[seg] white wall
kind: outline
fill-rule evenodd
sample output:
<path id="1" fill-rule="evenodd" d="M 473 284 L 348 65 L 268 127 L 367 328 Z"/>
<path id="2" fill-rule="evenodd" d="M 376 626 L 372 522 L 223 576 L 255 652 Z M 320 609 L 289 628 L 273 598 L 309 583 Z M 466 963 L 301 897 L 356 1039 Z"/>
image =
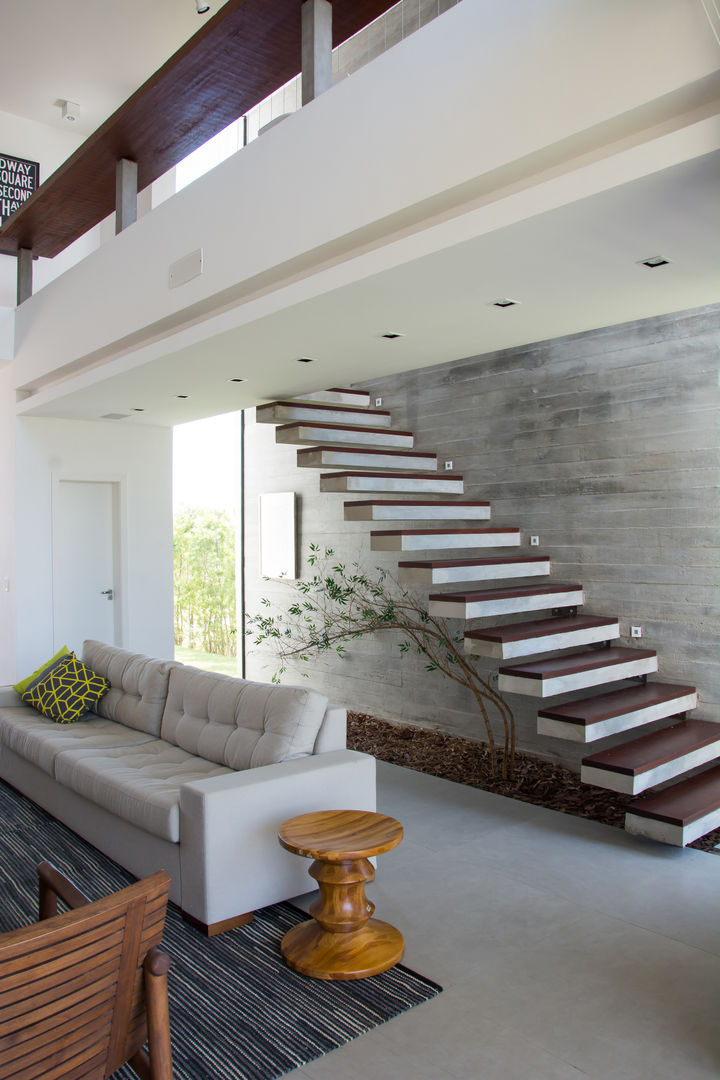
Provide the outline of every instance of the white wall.
<path id="1" fill-rule="evenodd" d="M 341 83 L 148 215 L 24 304 L 17 314 L 16 343 L 17 386 L 34 386 L 62 368 L 106 350 L 126 351 L 188 322 L 275 288 L 291 274 L 310 275 L 332 258 L 343 260 L 361 244 L 386 245 L 402 228 L 456 206 L 453 200 L 478 198 L 514 182 L 544 175 L 542 169 L 567 167 L 580 154 L 604 154 L 622 138 L 639 141 L 637 110 L 646 108 L 644 124 L 671 123 L 661 103 L 717 70 L 720 55 L 700 6 L 684 0 L 609 0 L 600 6 L 592 0 L 519 1 L 502 6 L 491 0 L 464 1 Z M 169 264 L 202 246 L 205 272 L 181 288 L 168 289 Z M 574 199 L 588 193 L 581 185 Z"/>
<path id="2" fill-rule="evenodd" d="M 0 685 L 8 683 L 14 672 L 15 636 L 15 551 L 14 524 L 12 510 L 14 498 L 14 395 L 11 389 L 11 368 L 0 363 L 0 506 L 3 510 L 0 514 Z M 4 588 L 4 580 L 8 578 L 8 592 Z"/>
<path id="3" fill-rule="evenodd" d="M 16 420 L 15 488 L 16 534 L 17 670 L 4 672 L 2 681 L 11 681 L 34 668 L 53 651 L 52 605 L 52 517 L 51 494 L 53 478 L 119 480 L 121 487 L 121 544 L 123 606 L 122 611 L 122 646 L 138 652 L 167 657 L 173 655 L 172 506 L 172 432 L 168 429 L 149 427 L 122 428 L 121 422 L 71 422 L 60 420 L 29 418 Z M 81 642 L 67 643 L 78 648 Z"/>
<path id="4" fill-rule="evenodd" d="M 56 127 L 34 121 L 0 110 L 0 154 L 6 154 L 39 162 L 41 183 L 65 161 L 84 140 L 84 136 L 70 128 Z M 34 264 L 36 284 L 39 287 L 60 274 L 96 245 L 83 238 L 78 245 L 74 245 L 57 260 L 39 260 Z M 12 256 L 0 255 L 0 307 L 15 307 L 16 291 L 16 259 Z M 58 109 L 58 125 L 61 123 Z"/>

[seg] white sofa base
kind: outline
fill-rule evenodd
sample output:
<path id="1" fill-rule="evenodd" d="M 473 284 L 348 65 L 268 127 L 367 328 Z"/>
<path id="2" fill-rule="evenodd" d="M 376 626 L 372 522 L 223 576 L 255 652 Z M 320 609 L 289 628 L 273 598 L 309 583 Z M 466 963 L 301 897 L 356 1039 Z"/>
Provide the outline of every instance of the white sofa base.
<path id="1" fill-rule="evenodd" d="M 49 775 L 4 746 L 0 750 L 0 776 L 115 861 L 140 878 L 162 867 L 172 878 L 170 897 L 192 921 L 212 933 L 240 923 L 255 909 L 308 892 L 314 883 L 308 876 L 309 862 L 284 851 L 276 840 L 278 827 L 291 816 L 324 808 L 375 810 L 375 759 L 351 750 L 338 750 L 185 784 L 180 792 L 181 844 L 165 841 L 121 819 L 56 782 Z"/>

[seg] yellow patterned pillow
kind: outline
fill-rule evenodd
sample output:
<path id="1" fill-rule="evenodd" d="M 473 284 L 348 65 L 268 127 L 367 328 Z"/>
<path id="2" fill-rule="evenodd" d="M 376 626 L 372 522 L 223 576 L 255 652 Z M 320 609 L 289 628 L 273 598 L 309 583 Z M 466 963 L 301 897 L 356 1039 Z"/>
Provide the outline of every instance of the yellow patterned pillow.
<path id="1" fill-rule="evenodd" d="M 70 655 L 56 663 L 44 676 L 34 682 L 22 693 L 22 700 L 46 717 L 60 723 L 71 723 L 93 708 L 98 701 L 110 688 L 109 681 L 87 667 L 71 652 Z"/>

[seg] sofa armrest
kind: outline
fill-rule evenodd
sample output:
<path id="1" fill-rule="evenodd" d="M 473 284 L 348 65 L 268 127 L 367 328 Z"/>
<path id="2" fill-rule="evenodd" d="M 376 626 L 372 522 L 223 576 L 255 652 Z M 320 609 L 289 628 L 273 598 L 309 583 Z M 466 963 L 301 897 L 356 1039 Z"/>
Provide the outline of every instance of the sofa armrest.
<path id="1" fill-rule="evenodd" d="M 346 748 L 347 740 L 347 710 L 343 707 L 337 705 L 329 704 L 327 708 L 321 725 L 316 738 L 313 750 L 314 755 Z"/>
<path id="2" fill-rule="evenodd" d="M 0 686 L 0 707 L 10 707 L 23 705 L 22 699 L 15 689 L 10 685 L 6 686 Z"/>
<path id="3" fill-rule="evenodd" d="M 309 891 L 316 886 L 308 876 L 309 862 L 286 851 L 278 845 L 277 832 L 281 824 L 295 815 L 325 809 L 356 809 L 375 810 L 375 758 L 355 751 L 339 750 L 183 784 L 180 790 L 180 850 L 182 909 L 208 926 Z"/>

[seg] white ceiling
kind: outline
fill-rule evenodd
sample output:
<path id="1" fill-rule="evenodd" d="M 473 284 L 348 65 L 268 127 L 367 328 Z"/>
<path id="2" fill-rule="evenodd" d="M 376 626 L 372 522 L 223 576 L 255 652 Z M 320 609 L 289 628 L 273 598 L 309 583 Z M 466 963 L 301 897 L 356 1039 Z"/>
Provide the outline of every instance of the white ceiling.
<path id="1" fill-rule="evenodd" d="M 720 299 L 720 152 L 701 157 L 450 247 L 306 301 L 147 364 L 32 409 L 33 413 L 91 419 L 112 413 L 132 413 L 124 423 L 175 424 L 324 386 L 355 383 L 392 373 L 661 313 L 712 303 Z M 82 105 L 82 129 L 90 133 L 210 16 L 197 16 L 193 0 L 26 0 L 2 5 L 5 48 L 0 73 L 0 108 L 30 119 L 63 125 L 55 101 L 66 97 Z M 648 271 L 637 260 L 659 253 L 672 260 L 668 266 Z M 521 304 L 501 311 L 489 304 L 500 295 L 519 299 Z M 400 330 L 405 336 L 391 343 L 380 336 L 386 330 Z M 313 364 L 297 364 L 299 356 L 313 356 Z M 247 379 L 243 384 L 228 384 L 233 376 Z M 222 5 L 214 1 L 210 15 Z"/>
<path id="2" fill-rule="evenodd" d="M 2 62 L 0 66 L 0 109 L 31 120 L 66 128 L 57 101 L 69 100 L 81 105 L 80 118 L 72 128 L 88 136 L 113 112 L 191 36 L 223 6 L 224 0 L 212 0 L 209 13 L 197 15 L 194 0 L 3 0 L 0 5 L 2 32 Z"/>

